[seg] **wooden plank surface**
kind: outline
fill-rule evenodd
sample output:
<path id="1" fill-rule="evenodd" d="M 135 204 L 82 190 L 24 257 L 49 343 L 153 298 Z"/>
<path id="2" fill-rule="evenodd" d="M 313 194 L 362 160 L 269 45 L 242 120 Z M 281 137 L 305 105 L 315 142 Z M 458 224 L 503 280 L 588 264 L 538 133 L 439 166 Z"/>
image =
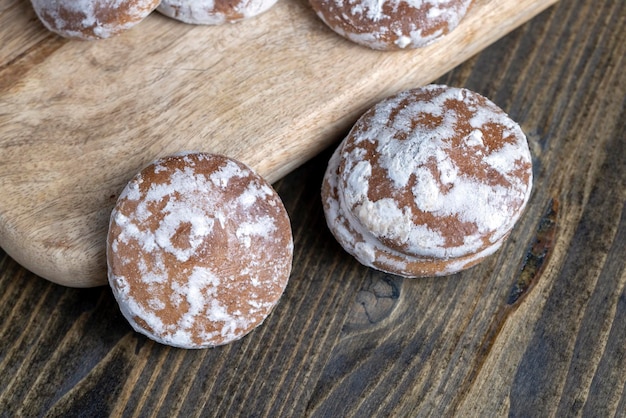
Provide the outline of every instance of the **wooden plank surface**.
<path id="1" fill-rule="evenodd" d="M 315 16 L 305 0 L 283 1 L 261 16 L 239 24 L 214 27 L 191 26 L 154 14 L 122 36 L 98 42 L 67 41 L 49 33 L 39 24 L 27 0 L 0 0 L 0 155 L 0 246 L 17 261 L 42 277 L 68 286 L 87 287 L 106 283 L 104 249 L 109 213 L 122 187 L 143 166 L 157 157 L 187 149 L 222 153 L 246 162 L 272 183 L 324 149 L 372 103 L 400 89 L 427 84 L 557 1 L 553 0 L 476 0 L 462 24 L 446 38 L 425 49 L 392 53 L 372 51 L 349 42 L 333 33 Z"/>
<path id="2" fill-rule="evenodd" d="M 53 284 L 25 270 L 5 254 L 0 255 L 0 416 L 255 417 L 401 417 L 437 416 L 484 417 L 626 417 L 626 72 L 626 4 L 623 0 L 561 2 L 436 81 L 484 93 L 509 112 L 527 131 L 535 165 L 535 187 L 526 213 L 504 247 L 478 267 L 450 277 L 419 280 L 402 279 L 364 268 L 343 252 L 325 227 L 319 195 L 320 180 L 332 146 L 275 184 L 293 220 L 295 240 L 294 272 L 282 300 L 264 324 L 240 341 L 214 350 L 188 351 L 161 346 L 133 332 L 121 315 L 108 288 L 75 289 Z"/>

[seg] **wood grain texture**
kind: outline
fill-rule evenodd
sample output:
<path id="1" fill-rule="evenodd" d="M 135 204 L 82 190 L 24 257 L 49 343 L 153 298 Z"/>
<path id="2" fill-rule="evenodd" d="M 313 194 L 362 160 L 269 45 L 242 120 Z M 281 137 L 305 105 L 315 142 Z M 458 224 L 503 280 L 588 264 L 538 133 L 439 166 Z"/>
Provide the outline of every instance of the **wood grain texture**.
<path id="1" fill-rule="evenodd" d="M 294 271 L 284 297 L 263 325 L 240 341 L 212 350 L 185 351 L 156 344 L 129 329 L 107 288 L 76 289 L 55 285 L 28 272 L 5 254 L 0 255 L 0 416 L 251 417 L 407 417 L 433 416 L 494 417 L 563 416 L 626 417 L 626 157 L 626 2 L 620 1 L 571 0 L 550 9 L 436 81 L 466 87 L 490 97 L 522 125 L 528 135 L 535 165 L 535 187 L 526 213 L 503 248 L 479 266 L 449 277 L 418 280 L 403 279 L 364 268 L 342 251 L 325 226 L 319 194 L 322 175 L 332 146 L 275 184 L 292 218 L 295 241 Z M 541 273 L 527 278 L 528 251 L 542 252 L 538 241 L 548 242 Z M 517 299 L 510 300 L 511 291 L 522 282 L 529 284 Z"/>
<path id="2" fill-rule="evenodd" d="M 27 0 L 0 0 L 0 147 L 3 163 L 0 168 L 0 246 L 16 260 L 42 277 L 68 286 L 87 287 L 106 283 L 105 240 L 109 214 L 122 187 L 142 166 L 161 156 L 191 149 L 225 154 L 249 164 L 272 183 L 325 148 L 372 103 L 400 89 L 427 84 L 557 1 L 553 0 L 477 0 L 459 27 L 441 41 L 425 49 L 392 53 L 367 50 L 334 34 L 315 16 L 305 0 L 280 2 L 267 13 L 236 25 L 205 27 L 188 25 L 154 14 L 120 37 L 96 42 L 66 41 L 47 32 L 37 20 Z"/>

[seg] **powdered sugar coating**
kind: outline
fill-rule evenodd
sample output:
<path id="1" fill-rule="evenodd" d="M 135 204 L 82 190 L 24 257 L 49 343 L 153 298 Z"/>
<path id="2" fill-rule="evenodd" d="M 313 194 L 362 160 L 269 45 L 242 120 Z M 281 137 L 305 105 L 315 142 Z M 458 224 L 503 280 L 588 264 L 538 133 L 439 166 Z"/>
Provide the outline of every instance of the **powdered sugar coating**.
<path id="1" fill-rule="evenodd" d="M 243 164 L 222 156 L 200 153 L 190 153 L 165 158 L 152 163 L 131 180 L 121 194 L 111 216 L 107 249 L 110 284 L 122 312 L 134 329 L 161 343 L 184 348 L 203 348 L 225 344 L 238 339 L 263 322 L 282 295 L 290 274 L 293 246 L 289 220 L 281 201 L 269 184 Z"/>
<path id="2" fill-rule="evenodd" d="M 310 0 L 310 4 L 317 14 L 319 18 L 338 34 L 354 42 L 374 49 L 383 50 L 410 49 L 427 46 L 456 28 L 468 9 L 472 0 Z"/>
<path id="3" fill-rule="evenodd" d="M 160 0 L 31 0 L 35 12 L 46 28 L 64 37 L 76 39 L 90 40 L 107 38 L 129 29 L 139 23 L 158 6 Z"/>
<path id="4" fill-rule="evenodd" d="M 381 102 L 362 116 L 332 156 L 326 173 L 322 192 L 325 212 L 330 229 L 345 249 L 365 265 L 408 277 L 449 274 L 471 266 L 498 249 L 520 216 L 529 198 L 532 184 L 531 158 L 526 139 L 520 127 L 492 102 L 470 90 L 431 85 L 420 89 L 408 90 Z"/>
<path id="5" fill-rule="evenodd" d="M 189 24 L 214 25 L 219 25 L 225 23 L 232 23 L 251 18 L 260 14 L 270 9 L 278 0 L 166 0 L 162 0 L 157 11 L 167 16 Z"/>

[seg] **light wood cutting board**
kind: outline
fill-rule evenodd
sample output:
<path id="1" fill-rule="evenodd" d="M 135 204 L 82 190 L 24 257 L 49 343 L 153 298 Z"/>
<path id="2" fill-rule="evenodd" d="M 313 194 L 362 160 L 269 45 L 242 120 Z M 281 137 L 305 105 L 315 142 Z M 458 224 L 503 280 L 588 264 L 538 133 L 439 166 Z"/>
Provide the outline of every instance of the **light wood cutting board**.
<path id="1" fill-rule="evenodd" d="M 92 42 L 67 41 L 42 28 L 27 0 L 0 0 L 0 245 L 14 259 L 38 275 L 57 283 L 80 288 L 106 284 L 105 239 L 109 214 L 122 187 L 143 166 L 157 157 L 185 150 L 200 150 L 226 154 L 245 162 L 273 182 L 336 141 L 369 105 L 399 90 L 427 84 L 557 1 L 553 0 L 477 0 L 459 27 L 444 39 L 422 50 L 378 52 L 353 44 L 330 31 L 312 12 L 305 0 L 282 0 L 266 14 L 238 24 L 215 27 L 189 26 L 154 13 L 130 31 L 112 39 Z"/>

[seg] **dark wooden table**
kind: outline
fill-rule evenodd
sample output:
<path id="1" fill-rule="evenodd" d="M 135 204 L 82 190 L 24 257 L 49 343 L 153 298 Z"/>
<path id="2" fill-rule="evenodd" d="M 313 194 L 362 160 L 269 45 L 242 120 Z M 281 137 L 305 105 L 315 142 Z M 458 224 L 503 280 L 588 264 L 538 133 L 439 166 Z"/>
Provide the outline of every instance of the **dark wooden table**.
<path id="1" fill-rule="evenodd" d="M 470 271 L 443 278 L 408 280 L 364 268 L 343 251 L 327 231 L 318 192 L 330 149 L 275 184 L 292 218 L 295 243 L 294 270 L 285 295 L 265 323 L 240 341 L 215 349 L 188 351 L 161 346 L 133 332 L 119 312 L 109 288 L 75 289 L 58 286 L 27 272 L 0 250 L 0 416 L 234 416 L 317 416 L 321 417 L 418 416 L 626 416 L 626 1 L 564 0 L 437 81 L 468 88 L 488 96 L 520 123 L 527 134 L 534 160 L 535 181 L 529 207 L 503 249 Z"/>

